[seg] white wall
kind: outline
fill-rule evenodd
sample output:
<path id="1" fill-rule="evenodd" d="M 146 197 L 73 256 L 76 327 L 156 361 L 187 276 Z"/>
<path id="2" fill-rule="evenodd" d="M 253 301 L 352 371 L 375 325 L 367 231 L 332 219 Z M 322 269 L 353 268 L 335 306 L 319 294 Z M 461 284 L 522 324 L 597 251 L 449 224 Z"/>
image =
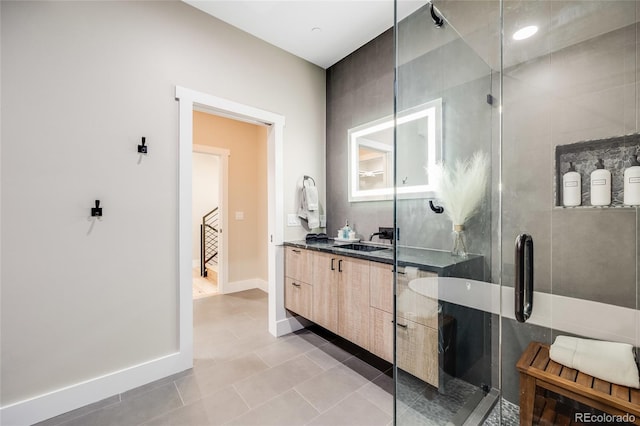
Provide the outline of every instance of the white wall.
<path id="1" fill-rule="evenodd" d="M 286 211 L 295 212 L 295 184 L 305 173 L 324 183 L 325 71 L 219 21 L 183 3 L 173 1 L 71 2 L 0 2 L 1 11 L 1 231 L 1 366 L 0 403 L 3 407 L 175 352 L 178 347 L 177 250 L 177 185 L 178 105 L 174 98 L 176 84 L 286 116 L 283 190 Z M 94 199 L 102 200 L 104 219 L 95 223 L 87 218 Z M 140 160 L 135 148 L 144 135 L 150 152 Z M 303 228 L 285 228 L 285 240 L 304 236 Z M 325 200 L 324 185 L 320 183 L 322 204 Z"/>
<path id="2" fill-rule="evenodd" d="M 200 259 L 200 226 L 202 222 L 202 217 L 216 207 L 219 207 L 219 157 L 215 155 L 203 153 L 194 152 L 192 165 L 193 169 L 192 173 L 193 177 L 192 184 L 192 213 L 193 235 L 193 259 L 199 263 Z"/>

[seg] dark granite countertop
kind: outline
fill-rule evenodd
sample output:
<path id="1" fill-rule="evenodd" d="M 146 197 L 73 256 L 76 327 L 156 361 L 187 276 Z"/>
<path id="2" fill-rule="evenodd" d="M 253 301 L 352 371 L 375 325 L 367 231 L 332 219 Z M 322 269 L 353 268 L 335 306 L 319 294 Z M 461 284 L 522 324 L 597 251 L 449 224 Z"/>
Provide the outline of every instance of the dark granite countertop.
<path id="1" fill-rule="evenodd" d="M 447 251 L 446 251 L 398 246 L 398 265 L 416 267 L 422 270 L 434 272 L 441 276 L 456 276 L 470 278 L 478 278 L 484 269 L 483 256 L 471 254 L 465 259 L 453 256 Z M 368 252 L 363 252 L 340 248 L 340 247 L 350 243 L 344 242 L 337 242 L 331 239 L 324 243 L 317 242 L 293 241 L 285 242 L 284 245 L 293 247 L 330 253 L 389 264 L 394 264 L 393 246 L 389 245 L 371 244 L 378 246 L 385 247 L 385 249 Z"/>

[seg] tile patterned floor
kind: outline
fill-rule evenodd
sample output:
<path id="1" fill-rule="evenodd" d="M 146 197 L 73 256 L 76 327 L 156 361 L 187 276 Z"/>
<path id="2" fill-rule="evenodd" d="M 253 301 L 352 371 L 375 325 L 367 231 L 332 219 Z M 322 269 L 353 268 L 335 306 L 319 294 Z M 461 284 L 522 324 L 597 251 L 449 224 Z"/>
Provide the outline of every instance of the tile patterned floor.
<path id="1" fill-rule="evenodd" d="M 38 426 L 140 426 L 275 425 L 351 425 L 384 426 L 392 424 L 393 397 L 377 384 L 386 376 L 382 370 L 372 366 L 359 358 L 361 350 L 354 346 L 337 347 L 326 337 L 306 330 L 277 339 L 267 332 L 267 295 L 258 289 L 194 300 L 194 365 L 192 369 L 43 422 Z"/>
<path id="2" fill-rule="evenodd" d="M 258 289 L 232 294 L 220 295 L 194 300 L 194 368 L 43 422 L 37 426 L 207 426 L 211 425 L 264 426 L 290 426 L 299 425 L 328 426 L 387 426 L 393 424 L 393 399 L 394 385 L 389 364 L 371 356 L 360 348 L 319 329 L 305 330 L 276 339 L 267 332 L 267 295 Z M 397 425 L 445 425 L 475 388 L 456 379 L 449 381 L 443 394 L 408 374 L 400 374 L 398 388 Z M 488 424 L 496 424 L 494 416 Z"/>

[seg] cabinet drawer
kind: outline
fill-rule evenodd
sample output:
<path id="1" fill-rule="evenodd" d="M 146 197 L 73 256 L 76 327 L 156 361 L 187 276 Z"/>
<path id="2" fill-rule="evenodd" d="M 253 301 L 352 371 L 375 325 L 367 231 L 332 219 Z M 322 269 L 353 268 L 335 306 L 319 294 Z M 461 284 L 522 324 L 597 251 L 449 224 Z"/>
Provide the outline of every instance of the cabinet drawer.
<path id="1" fill-rule="evenodd" d="M 295 280 L 310 284 L 312 281 L 312 255 L 310 251 L 292 247 L 286 247 L 285 264 L 285 275 Z"/>
<path id="2" fill-rule="evenodd" d="M 371 262 L 370 265 L 370 306 L 389 313 L 393 313 L 393 265 Z"/>
<path id="3" fill-rule="evenodd" d="M 437 277 L 435 273 L 418 270 L 411 268 L 399 268 L 397 284 L 397 312 L 399 317 L 433 328 L 438 328 L 438 300 L 420 294 L 409 288 L 409 283 L 412 279 L 427 277 Z"/>
<path id="4" fill-rule="evenodd" d="M 397 344 L 397 357 L 398 367 L 432 385 L 438 387 L 438 331 L 412 321 L 399 319 L 396 330 Z"/>
<path id="5" fill-rule="evenodd" d="M 287 277 L 285 281 L 285 308 L 306 318 L 311 318 L 312 294 L 312 287 L 308 284 L 298 281 L 292 279 Z"/>
<path id="6" fill-rule="evenodd" d="M 369 333 L 370 343 L 370 352 L 389 362 L 393 362 L 393 339 L 394 329 L 393 314 L 371 307 L 370 310 L 370 329 Z"/>

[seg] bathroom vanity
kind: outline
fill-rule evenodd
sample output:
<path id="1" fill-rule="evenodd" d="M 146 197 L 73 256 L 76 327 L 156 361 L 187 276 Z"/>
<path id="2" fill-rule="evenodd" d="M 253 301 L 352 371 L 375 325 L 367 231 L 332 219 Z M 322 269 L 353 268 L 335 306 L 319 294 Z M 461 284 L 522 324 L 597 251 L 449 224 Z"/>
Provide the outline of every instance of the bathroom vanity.
<path id="1" fill-rule="evenodd" d="M 327 329 L 389 362 L 393 362 L 394 318 L 394 302 L 393 273 L 394 253 L 392 247 L 372 244 L 354 246 L 336 243 L 309 243 L 296 241 L 285 243 L 285 308 Z M 398 251 L 397 322 L 397 364 L 402 369 L 437 388 L 443 381 L 439 369 L 455 376 L 456 321 L 436 298 L 427 297 L 409 289 L 409 282 L 417 278 L 441 276 L 445 277 L 478 278 L 483 276 L 484 264 L 482 256 L 471 255 L 466 259 L 459 259 L 444 251 L 400 247 Z"/>

